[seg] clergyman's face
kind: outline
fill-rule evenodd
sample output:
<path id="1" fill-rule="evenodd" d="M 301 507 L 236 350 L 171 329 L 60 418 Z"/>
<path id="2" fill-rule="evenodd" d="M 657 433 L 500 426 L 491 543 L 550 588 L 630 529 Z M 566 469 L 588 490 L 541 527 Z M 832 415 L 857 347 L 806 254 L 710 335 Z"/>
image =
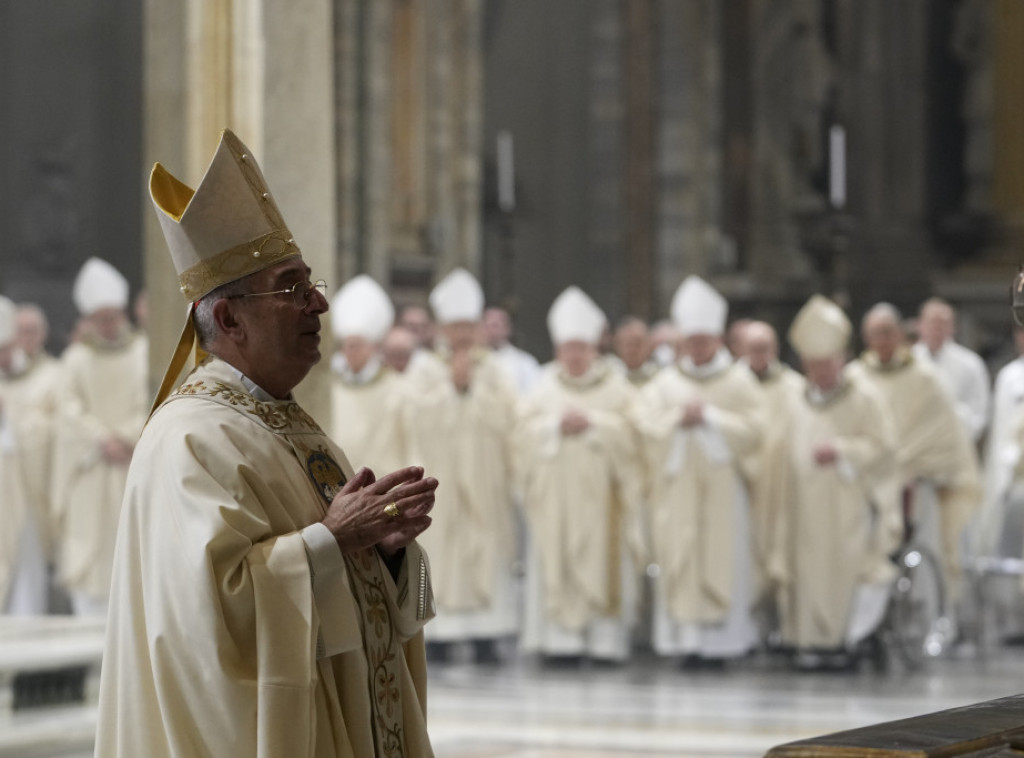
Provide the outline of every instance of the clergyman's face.
<path id="1" fill-rule="evenodd" d="M 598 354 L 597 348 L 593 345 L 579 340 L 573 340 L 558 344 L 555 349 L 557 359 L 570 377 L 580 377 L 588 371 L 596 359 Z"/>
<path id="2" fill-rule="evenodd" d="M 304 307 L 298 307 L 293 297 L 287 294 L 242 298 L 232 301 L 239 305 L 236 311 L 238 320 L 245 330 L 245 340 L 241 348 L 249 360 L 262 367 L 264 373 L 272 377 L 274 382 L 295 387 L 320 359 L 320 316 L 330 308 L 326 298 L 314 289 Z M 253 275 L 250 281 L 250 292 L 254 293 L 279 291 L 309 280 L 310 270 L 300 257 L 289 259 Z"/>

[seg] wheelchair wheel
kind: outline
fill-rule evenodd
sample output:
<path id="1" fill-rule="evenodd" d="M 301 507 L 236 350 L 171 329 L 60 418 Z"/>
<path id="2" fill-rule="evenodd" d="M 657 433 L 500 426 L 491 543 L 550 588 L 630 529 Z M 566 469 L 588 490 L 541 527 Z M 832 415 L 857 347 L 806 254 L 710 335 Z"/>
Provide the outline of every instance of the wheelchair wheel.
<path id="1" fill-rule="evenodd" d="M 888 625 L 896 654 L 911 668 L 919 668 L 928 659 L 941 655 L 950 642 L 950 622 L 946 614 L 944 582 L 938 560 L 923 546 L 910 543 L 901 550 L 897 558 L 898 577 L 893 587 L 889 610 Z"/>

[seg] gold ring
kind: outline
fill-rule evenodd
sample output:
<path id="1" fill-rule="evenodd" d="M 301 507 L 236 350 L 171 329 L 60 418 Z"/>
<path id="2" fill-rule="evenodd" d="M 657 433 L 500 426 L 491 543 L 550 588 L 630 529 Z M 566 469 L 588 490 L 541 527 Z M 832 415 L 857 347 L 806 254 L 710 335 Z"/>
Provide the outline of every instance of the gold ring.
<path id="1" fill-rule="evenodd" d="M 395 502 L 392 502 L 384 507 L 384 513 L 392 518 L 396 518 L 400 516 L 400 512 Z"/>

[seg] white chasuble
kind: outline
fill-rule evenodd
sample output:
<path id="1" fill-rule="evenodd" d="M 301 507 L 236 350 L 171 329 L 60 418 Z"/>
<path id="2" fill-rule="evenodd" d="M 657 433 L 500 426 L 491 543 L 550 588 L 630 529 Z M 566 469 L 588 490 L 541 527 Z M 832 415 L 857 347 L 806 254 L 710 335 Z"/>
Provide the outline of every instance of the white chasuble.
<path id="1" fill-rule="evenodd" d="M 427 559 L 414 542 L 395 581 L 374 549 L 337 558 L 331 571 L 313 573 L 301 530 L 318 522 L 351 471 L 345 456 L 298 405 L 290 401 L 260 402 L 245 390 L 236 372 L 220 360 L 209 359 L 155 412 L 139 441 L 129 475 L 119 531 L 100 696 L 97 756 L 256 756 L 429 758 L 432 754 L 425 726 L 425 669 L 421 628 L 432 613 Z"/>
<path id="2" fill-rule="evenodd" d="M 742 460 L 756 454 L 764 436 L 764 400 L 755 378 L 745 366 L 731 362 L 723 351 L 709 366 L 685 368 L 685 363 L 663 369 L 640 393 L 636 422 L 645 439 L 646 454 L 653 478 L 649 500 L 653 555 L 660 571 L 654 598 L 654 648 L 662 654 L 694 653 L 716 657 L 739 656 L 751 648 L 756 636 L 750 610 L 752 599 L 752 556 L 747 485 L 743 478 Z M 680 425 L 685 404 L 703 402 L 705 423 L 687 428 Z"/>
<path id="3" fill-rule="evenodd" d="M 404 405 L 406 401 L 403 376 L 377 363 L 377 369 L 368 377 L 354 377 L 348 374 L 332 376 L 331 394 L 332 412 L 331 437 L 343 449 L 356 470 L 365 466 L 371 469 L 378 478 L 411 464 L 407 431 L 405 427 Z"/>
<path id="4" fill-rule="evenodd" d="M 932 368 L 915 359 L 909 350 L 901 350 L 889 364 L 882 365 L 874 353 L 869 352 L 850 364 L 848 371 L 851 380 L 868 382 L 884 401 L 893 421 L 896 438 L 896 473 L 876 490 L 876 498 L 890 497 L 900 502 L 901 488 L 923 483 L 928 486 L 916 486 L 914 520 L 918 527 L 918 534 L 938 555 L 942 562 L 950 598 L 955 602 L 960 590 L 961 560 L 961 540 L 966 526 L 979 506 L 981 498 L 979 466 L 976 451 L 955 410 L 953 402 Z M 933 486 L 937 507 L 928 507 Z"/>
<path id="5" fill-rule="evenodd" d="M 429 641 L 450 642 L 468 639 L 492 639 L 516 633 L 519 625 L 514 569 L 518 542 L 512 495 L 512 437 L 517 405 L 515 390 L 490 353 L 480 350 L 474 352 L 471 385 L 464 393 L 455 390 L 447 354 L 427 354 L 405 374 L 408 381 L 407 424 L 410 434 L 411 463 L 424 466 L 439 482 L 431 528 L 420 538 L 431 557 L 433 584 L 439 615 L 426 631 Z"/>
<path id="6" fill-rule="evenodd" d="M 554 370 L 545 372 L 535 390 L 526 398 L 519 426 L 517 449 L 523 483 L 523 502 L 530 542 L 524 649 L 552 654 L 585 654 L 607 658 L 623 658 L 628 654 L 629 628 L 635 619 L 638 567 L 645 564 L 644 532 L 640 510 L 644 482 L 637 435 L 629 416 L 636 392 L 626 379 L 601 361 L 586 376 L 574 379 Z M 564 435 L 561 430 L 562 417 L 572 409 L 586 416 L 589 427 L 578 435 Z"/>
<path id="7" fill-rule="evenodd" d="M 888 556 L 899 544 L 902 532 L 901 516 L 890 499 L 872 503 L 872 493 L 880 479 L 887 475 L 895 450 L 895 439 L 888 412 L 874 393 L 847 381 L 827 398 L 808 392 L 793 406 L 782 436 L 775 440 L 771 455 L 765 459 L 776 472 L 782 506 L 776 513 L 770 570 L 776 584 L 783 641 L 800 648 L 839 648 L 850 642 L 849 631 L 860 620 L 854 618 L 855 594 L 862 585 L 878 585 L 886 598 L 895 570 Z M 837 450 L 837 460 L 829 465 L 815 462 L 815 447 L 828 442 Z"/>
<path id="8" fill-rule="evenodd" d="M 102 455 L 100 446 L 104 440 L 115 437 L 131 448 L 141 432 L 151 400 L 146 382 L 148 349 L 146 338 L 128 335 L 122 344 L 75 343 L 67 349 L 61 359 L 63 389 L 59 401 L 53 465 L 53 509 L 57 567 L 61 583 L 73 593 L 80 593 L 96 600 L 101 607 L 108 594 L 115 538 L 128 467 L 127 463 L 110 462 Z"/>

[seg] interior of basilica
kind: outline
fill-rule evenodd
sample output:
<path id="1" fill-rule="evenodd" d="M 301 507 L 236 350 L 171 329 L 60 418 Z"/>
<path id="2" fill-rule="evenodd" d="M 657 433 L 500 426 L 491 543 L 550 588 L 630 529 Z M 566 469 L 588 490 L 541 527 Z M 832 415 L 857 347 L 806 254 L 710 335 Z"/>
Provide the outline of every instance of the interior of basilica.
<path id="1" fill-rule="evenodd" d="M 41 305 L 50 318 L 49 352 L 60 354 L 74 329 L 73 283 L 86 259 L 102 257 L 125 274 L 133 297 L 146 293 L 150 384 L 153 391 L 178 340 L 185 307 L 147 187 L 156 161 L 195 188 L 227 127 L 252 148 L 314 279 L 326 279 L 329 295 L 358 274 L 370 274 L 400 307 L 426 306 L 432 287 L 458 266 L 478 277 L 488 304 L 505 308 L 514 322 L 514 343 L 545 362 L 553 356 L 546 318 L 553 299 L 571 284 L 586 290 L 614 325 L 630 315 L 652 324 L 669 318 L 673 294 L 688 274 L 707 279 L 728 302 L 729 320 L 759 319 L 784 332 L 802 305 L 817 292 L 840 304 L 855 326 L 874 303 L 890 302 L 909 318 L 932 296 L 956 307 L 959 341 L 979 354 L 992 374 L 1015 357 L 1009 290 L 1024 257 L 1024 6 L 1020 0 L 142 0 L 0 0 L 0 228 L 0 295 Z M 662 663 L 642 644 L 627 666 L 548 666 L 508 649 L 502 666 L 481 666 L 462 648 L 430 672 L 429 725 L 437 758 L 553 758 L 761 756 L 779 744 L 1020 694 L 1024 660 L 1020 645 L 999 645 L 980 621 L 964 631 L 968 643 L 923 661 L 884 660 L 839 673 L 794 673 L 759 652 L 724 670 L 685 671 Z M 103 624 L 54 615 L 40 625 L 0 624 L 0 758 L 78 758 L 92 753 Z M 330 411 L 330 360 L 314 368 L 295 394 L 315 418 Z"/>

